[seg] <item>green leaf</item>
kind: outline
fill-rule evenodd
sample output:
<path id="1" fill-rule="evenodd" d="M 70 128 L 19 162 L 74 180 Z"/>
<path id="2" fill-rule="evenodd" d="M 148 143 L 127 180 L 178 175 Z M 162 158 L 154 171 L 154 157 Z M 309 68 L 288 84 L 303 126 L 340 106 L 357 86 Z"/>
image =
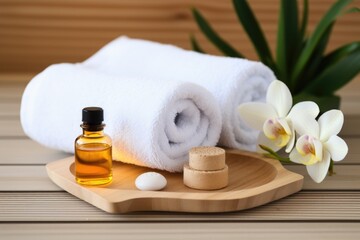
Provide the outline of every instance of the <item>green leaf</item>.
<path id="1" fill-rule="evenodd" d="M 322 70 L 328 68 L 335 63 L 344 57 L 352 53 L 352 52 L 359 51 L 360 49 L 360 41 L 356 42 L 353 42 L 342 46 L 334 50 L 328 54 L 323 58 L 320 67 L 318 68 Z"/>
<path id="2" fill-rule="evenodd" d="M 331 94 L 346 84 L 360 72 L 360 50 L 353 52 L 332 65 L 330 68 L 327 68 L 304 89 L 304 91 L 321 95 L 327 95 Z"/>
<path id="3" fill-rule="evenodd" d="M 233 0 L 234 7 L 238 18 L 244 28 L 244 29 L 250 38 L 261 61 L 266 65 L 273 69 L 276 74 L 277 72 L 277 68 L 273 59 L 271 53 L 264 35 L 258 23 L 258 22 L 249 6 L 246 0 Z"/>
<path id="4" fill-rule="evenodd" d="M 323 35 L 331 24 L 333 24 L 336 19 L 341 14 L 342 10 L 353 0 L 338 0 L 330 9 L 321 20 L 317 26 L 315 30 L 309 39 L 297 62 L 291 77 L 291 80 L 293 83 L 297 81 L 302 72 L 308 63 L 308 61 L 316 48 Z"/>
<path id="5" fill-rule="evenodd" d="M 293 0 L 281 0 L 280 13 L 278 25 L 277 46 L 277 64 L 279 72 L 279 78 L 283 81 L 289 86 L 288 80 L 288 74 L 290 74 L 293 66 L 293 60 L 296 54 L 297 49 L 303 40 L 298 38 L 298 15 L 297 2 Z"/>
<path id="6" fill-rule="evenodd" d="M 344 13 L 359 13 L 360 12 L 360 8 L 356 7 L 354 7 L 349 9 Z"/>
<path id="7" fill-rule="evenodd" d="M 340 97 L 335 95 L 321 96 L 317 96 L 307 93 L 301 93 L 299 94 L 294 96 L 293 99 L 294 105 L 297 103 L 304 101 L 312 101 L 316 103 L 319 107 L 321 111 L 321 113 L 323 113 L 329 110 L 334 109 L 339 109 L 340 105 Z"/>
<path id="8" fill-rule="evenodd" d="M 303 41 L 306 35 L 306 31 L 308 20 L 308 15 L 309 9 L 308 0 L 304 0 L 303 3 L 303 9 L 302 22 L 300 28 L 300 37 L 302 40 Z"/>
<path id="9" fill-rule="evenodd" d="M 306 67 L 306 71 L 305 71 L 301 74 L 298 82 L 294 83 L 294 91 L 292 91 L 296 94 L 302 91 L 316 76 L 319 72 L 319 66 L 321 63 L 323 59 L 323 55 L 324 53 L 330 37 L 332 30 L 334 24 L 331 24 L 322 36 L 318 44 L 318 47 L 316 48 L 308 62 L 308 64 Z"/>
<path id="10" fill-rule="evenodd" d="M 195 37 L 196 36 L 191 35 L 190 38 L 192 49 L 197 52 L 201 53 L 205 53 L 201 47 L 200 46 Z"/>
<path id="11" fill-rule="evenodd" d="M 194 9 L 192 11 L 195 19 L 200 29 L 211 42 L 222 52 L 226 55 L 232 57 L 244 58 L 243 57 L 243 55 L 238 52 L 224 40 L 216 33 L 205 19 L 198 10 Z"/>

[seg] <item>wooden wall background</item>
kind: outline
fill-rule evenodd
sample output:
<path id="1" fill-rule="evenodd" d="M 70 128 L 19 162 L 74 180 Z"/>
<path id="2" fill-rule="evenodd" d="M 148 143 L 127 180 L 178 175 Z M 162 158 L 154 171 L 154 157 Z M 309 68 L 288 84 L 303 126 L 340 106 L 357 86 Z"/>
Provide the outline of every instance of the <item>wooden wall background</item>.
<path id="1" fill-rule="evenodd" d="M 192 18 L 190 8 L 194 6 L 200 9 L 216 30 L 227 40 L 232 43 L 249 58 L 256 59 L 253 49 L 237 20 L 233 10 L 231 0 L 0 0 L 0 73 L 32 73 L 40 71 L 51 63 L 81 61 L 92 54 L 103 45 L 117 36 L 124 34 L 137 38 L 142 38 L 167 43 L 171 43 L 186 48 L 190 48 L 189 39 L 189 34 L 194 33 L 198 38 L 205 49 L 211 53 L 218 54 L 214 47 L 208 43 L 198 29 Z M 277 21 L 279 0 L 253 0 L 249 2 L 255 11 L 273 48 L 276 39 Z M 342 17 L 335 27 L 328 50 L 348 42 L 360 39 L 360 18 L 358 14 L 351 14 Z M 334 1 L 330 0 L 310 0 L 310 32 L 319 19 Z M 356 0 L 353 5 L 359 6 L 360 1 Z"/>

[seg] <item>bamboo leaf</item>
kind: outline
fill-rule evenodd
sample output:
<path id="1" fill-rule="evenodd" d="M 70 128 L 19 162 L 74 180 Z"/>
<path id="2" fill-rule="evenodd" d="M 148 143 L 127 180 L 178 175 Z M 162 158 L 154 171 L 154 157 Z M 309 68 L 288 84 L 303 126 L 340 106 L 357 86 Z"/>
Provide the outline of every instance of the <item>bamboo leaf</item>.
<path id="1" fill-rule="evenodd" d="M 272 69 L 277 73 L 277 69 L 273 59 L 268 45 L 264 35 L 260 27 L 258 22 L 248 4 L 246 0 L 233 0 L 234 7 L 238 18 L 244 28 L 246 32 L 250 38 L 261 61 Z"/>
<path id="2" fill-rule="evenodd" d="M 210 41 L 223 53 L 228 56 L 233 57 L 243 58 L 242 54 L 238 52 L 224 40 L 216 33 L 205 19 L 198 10 L 194 9 L 192 11 L 195 19 L 200 29 L 205 35 L 208 39 Z"/>
<path id="3" fill-rule="evenodd" d="M 327 68 L 341 59 L 346 56 L 352 53 L 352 52 L 359 51 L 360 49 L 360 41 L 356 42 L 353 42 L 342 46 L 326 55 L 322 60 L 321 64 L 319 68 L 320 69 L 322 70 Z"/>
<path id="4" fill-rule="evenodd" d="M 288 77 L 288 74 L 290 74 L 293 66 L 293 60 L 296 54 L 297 49 L 303 40 L 298 38 L 298 15 L 297 2 L 293 0 L 281 0 L 280 13 L 278 25 L 277 46 L 277 64 L 279 72 L 279 76 L 282 81 L 286 82 L 289 87 Z"/>
<path id="5" fill-rule="evenodd" d="M 356 7 L 354 7 L 349 9 L 344 13 L 348 14 L 346 13 L 356 13 L 360 12 L 360 8 Z"/>
<path id="6" fill-rule="evenodd" d="M 291 77 L 291 82 L 296 82 L 307 64 L 312 54 L 316 48 L 322 36 L 326 31 L 331 24 L 333 24 L 336 19 L 341 14 L 342 10 L 353 0 L 338 0 L 330 9 L 321 20 L 317 26 L 315 30 L 309 39 L 297 62 Z"/>
<path id="7" fill-rule="evenodd" d="M 303 41 L 304 39 L 306 34 L 306 30 L 308 21 L 308 15 L 309 9 L 308 0 L 304 0 L 303 3 L 303 9 L 302 22 L 300 28 L 300 37 Z"/>
<path id="8" fill-rule="evenodd" d="M 305 88 L 304 91 L 321 95 L 327 95 L 331 94 L 335 91 L 343 86 L 347 83 L 360 72 L 360 50 L 353 52 L 332 65 L 331 67 L 326 69 Z"/>
<path id="9" fill-rule="evenodd" d="M 330 38 L 332 29 L 334 24 L 331 24 L 322 36 L 318 44 L 318 46 L 313 53 L 306 67 L 306 71 L 303 72 L 300 76 L 301 81 L 296 82 L 295 84 L 295 88 L 294 93 L 296 94 L 302 91 L 316 76 L 319 72 L 319 67 L 323 59 L 323 55 L 325 51 L 327 45 Z"/>
<path id="10" fill-rule="evenodd" d="M 201 53 L 205 53 L 202 48 L 201 48 L 194 35 L 191 35 L 190 38 L 192 49 L 197 52 Z"/>

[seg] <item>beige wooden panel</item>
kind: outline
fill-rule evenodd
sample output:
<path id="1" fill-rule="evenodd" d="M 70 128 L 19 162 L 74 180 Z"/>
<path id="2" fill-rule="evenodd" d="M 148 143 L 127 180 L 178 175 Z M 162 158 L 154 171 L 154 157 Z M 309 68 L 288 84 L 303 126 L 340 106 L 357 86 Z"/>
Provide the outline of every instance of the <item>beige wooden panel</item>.
<path id="1" fill-rule="evenodd" d="M 224 1 L 211 0 L 207 1 L 187 0 L 174 0 L 170 1 L 160 0 L 149 1 L 145 0 L 79 0 L 65 1 L 55 0 L 51 1 L 43 0 L 0 0 L 0 72 L 37 72 L 52 63 L 81 61 L 113 38 L 123 34 L 138 38 L 142 38 L 167 43 L 171 43 L 189 49 L 189 34 L 194 33 L 199 39 L 204 48 L 211 53 L 218 53 L 199 31 L 191 15 L 190 9 L 194 6 L 200 9 L 205 16 L 219 33 L 251 59 L 256 58 L 255 53 L 248 39 L 238 22 L 230 0 Z M 277 20 L 279 0 L 265 1 L 255 0 L 250 2 L 255 11 L 273 49 L 276 39 Z M 342 17 L 335 27 L 334 32 L 331 38 L 330 49 L 350 41 L 358 40 L 360 35 L 360 19 L 351 14 Z M 333 1 L 329 0 L 320 0 L 310 2 L 310 32 L 317 22 Z"/>
<path id="2" fill-rule="evenodd" d="M 62 190 L 58 187 L 48 178 L 45 167 L 44 165 L 40 166 L 0 166 L 0 191 L 60 191 Z"/>
<path id="3" fill-rule="evenodd" d="M 57 191 L 61 190 L 51 182 L 47 175 L 44 165 L 34 166 L 36 165 L 0 165 L 0 191 Z M 305 177 L 303 189 L 306 190 L 360 190 L 360 165 L 337 165 L 335 168 L 336 174 L 332 176 L 328 176 L 321 184 L 314 183 L 308 175 L 304 166 L 296 165 L 291 166 L 287 165 L 286 168 L 294 172 L 297 172 Z"/>
<path id="4" fill-rule="evenodd" d="M 19 102 L 21 101 L 21 97 L 25 88 L 26 84 L 25 79 L 29 80 L 32 78 L 27 78 L 23 77 L 19 78 L 24 82 L 19 82 L 15 80 L 18 78 L 13 78 L 6 76 L 8 75 L 0 74 L 0 83 L 1 81 L 0 88 L 0 102 L 7 101 L 14 101 Z M 18 76 L 17 74 L 15 75 L 11 75 L 14 76 Z"/>
<path id="5" fill-rule="evenodd" d="M 57 240 L 63 240 L 65 232 L 68 239 L 86 240 L 113 239 L 130 239 L 135 240 L 158 239 L 177 239 L 181 240 L 186 239 L 218 239 L 235 240 L 244 239 L 261 240 L 266 239 L 287 240 L 290 238 L 293 240 L 316 239 L 337 240 L 341 239 L 356 240 L 360 238 L 360 223 L 343 223 L 339 222 L 329 223 L 249 223 L 242 222 L 234 223 L 225 223 L 131 223 L 123 224 L 111 223 L 105 224 L 101 223 L 87 224 L 83 223 L 69 224 L 4 224 L 0 225 L 0 237 L 3 239 L 23 239 L 46 240 L 50 239 Z"/>
<path id="6" fill-rule="evenodd" d="M 336 93 L 338 94 L 344 98 L 349 99 L 359 99 L 360 97 L 360 75 L 358 75 L 355 79 L 347 84 L 341 89 Z"/>
<path id="7" fill-rule="evenodd" d="M 45 147 L 29 139 L 0 139 L 0 150 L 1 154 L 0 159 L 0 164 L 42 164 L 67 157 L 70 155 L 63 152 Z"/>
<path id="8" fill-rule="evenodd" d="M 9 117 L 16 118 L 14 117 L 19 118 L 20 114 L 20 103 L 16 101 L 17 102 L 11 101 L 1 101 L 0 104 L 0 118 L 4 117 L 9 118 Z"/>
<path id="9" fill-rule="evenodd" d="M 243 221 L 336 221 L 360 221 L 360 191 L 304 191 L 296 194 L 260 207 L 239 212 L 218 214 L 190 214 L 153 212 L 149 213 L 144 212 L 118 215 L 106 213 L 84 202 L 65 192 L 0 192 L 0 222 L 28 222 L 35 221 L 39 222 L 43 221 L 56 222 L 62 221 L 79 222 L 109 222 L 113 221 L 120 222 L 142 222 L 155 221 L 168 222 L 181 221 L 190 222 L 209 221 L 213 222 L 222 221 L 226 222 Z"/>
<path id="10" fill-rule="evenodd" d="M 286 165 L 285 168 L 292 171 L 300 174 L 304 176 L 304 184 L 303 189 L 306 190 L 360 190 L 360 165 L 337 165 L 334 167 L 335 171 L 335 175 L 327 176 L 323 182 L 319 184 L 313 181 L 308 174 L 305 166 L 297 165 Z"/>
<path id="11" fill-rule="evenodd" d="M 360 115 L 345 115 L 344 120 L 344 124 L 340 134 L 344 136 L 353 136 L 355 137 L 360 135 Z M 360 100 L 358 105 L 357 103 L 357 108 L 360 109 L 360 105 L 359 107 L 360 102 Z"/>
<path id="12" fill-rule="evenodd" d="M 9 137 L 16 137 L 27 138 L 23 130 L 22 129 L 20 121 L 18 118 L 8 119 L 1 119 L 0 117 L 0 138 Z"/>

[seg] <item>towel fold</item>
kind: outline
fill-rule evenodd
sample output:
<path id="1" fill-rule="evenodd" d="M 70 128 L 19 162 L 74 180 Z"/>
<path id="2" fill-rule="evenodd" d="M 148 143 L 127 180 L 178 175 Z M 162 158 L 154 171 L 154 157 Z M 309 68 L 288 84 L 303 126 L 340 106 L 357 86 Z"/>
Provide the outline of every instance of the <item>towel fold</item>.
<path id="1" fill-rule="evenodd" d="M 119 76 L 126 77 L 145 77 L 148 79 L 162 79 L 178 81 L 187 81 L 198 84 L 211 92 L 215 97 L 221 108 L 223 122 L 221 135 L 219 145 L 234 148 L 249 150 L 255 150 L 255 145 L 257 141 L 258 132 L 253 130 L 248 127 L 241 121 L 237 111 L 238 105 L 245 102 L 256 101 L 264 101 L 267 88 L 271 81 L 276 79 L 272 71 L 262 63 L 241 59 L 226 57 L 222 57 L 207 55 L 181 49 L 177 47 L 143 40 L 132 39 L 125 37 L 119 37 L 105 46 L 83 63 L 83 66 Z"/>
<path id="2" fill-rule="evenodd" d="M 216 145 L 221 129 L 221 115 L 219 107 L 212 95 L 205 89 L 197 85 L 178 81 L 150 80 L 138 78 L 116 77 L 86 69 L 78 64 L 58 64 L 49 67 L 33 79 L 26 88 L 22 98 L 21 109 L 21 122 L 25 133 L 33 139 L 46 146 L 74 153 L 74 140 L 81 132 L 81 116 L 82 108 L 89 106 L 98 106 L 104 108 L 104 116 L 106 125 L 105 132 L 110 135 L 113 141 L 113 159 L 125 162 L 170 171 L 182 171 L 183 164 L 188 160 L 188 152 L 191 147 L 202 145 Z"/>

